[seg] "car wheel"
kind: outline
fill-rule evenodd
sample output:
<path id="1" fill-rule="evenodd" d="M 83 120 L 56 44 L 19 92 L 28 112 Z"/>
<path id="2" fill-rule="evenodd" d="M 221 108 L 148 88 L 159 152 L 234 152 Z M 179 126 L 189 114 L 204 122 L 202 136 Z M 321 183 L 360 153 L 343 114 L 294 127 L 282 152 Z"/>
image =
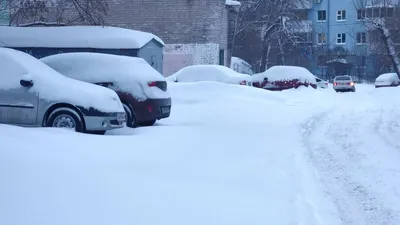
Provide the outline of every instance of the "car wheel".
<path id="1" fill-rule="evenodd" d="M 47 127 L 51 127 L 68 129 L 73 130 L 77 132 L 83 132 L 85 131 L 83 122 L 80 117 L 78 113 L 74 110 L 69 108 L 61 108 L 53 111 L 48 118 L 46 125 Z"/>
<path id="2" fill-rule="evenodd" d="M 146 126 L 153 126 L 155 124 L 156 120 L 152 120 L 150 121 L 146 121 L 141 123 L 141 125 Z"/>
<path id="3" fill-rule="evenodd" d="M 123 103 L 123 106 L 125 111 L 127 115 L 127 126 L 133 128 L 137 127 L 137 120 L 135 115 L 132 109 L 127 104 Z"/>

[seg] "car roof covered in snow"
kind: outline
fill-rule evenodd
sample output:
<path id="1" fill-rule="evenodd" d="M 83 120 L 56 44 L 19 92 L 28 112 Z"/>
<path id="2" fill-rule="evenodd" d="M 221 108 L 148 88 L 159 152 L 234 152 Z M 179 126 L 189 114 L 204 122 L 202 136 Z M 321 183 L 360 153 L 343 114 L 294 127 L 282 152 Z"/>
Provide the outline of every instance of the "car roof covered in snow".
<path id="1" fill-rule="evenodd" d="M 306 68 L 295 66 L 274 66 L 261 73 L 260 73 L 253 75 L 253 81 L 255 81 L 262 82 L 264 78 L 268 78 L 268 81 L 271 82 L 279 81 L 292 80 L 298 79 L 299 81 L 313 83 L 311 84 L 316 84 L 316 79 L 314 75 L 308 70 Z"/>
<path id="2" fill-rule="evenodd" d="M 78 53 L 65 53 L 48 56 L 41 59 L 40 60 L 55 70 L 68 77 L 87 82 L 94 83 L 113 82 L 123 91 L 131 93 L 139 100 L 143 100 L 149 97 L 154 98 L 162 97 L 166 98 L 170 97 L 168 93 L 162 93 L 161 88 L 158 93 L 154 93 L 158 90 L 146 90 L 150 88 L 141 88 L 148 86 L 148 82 L 162 81 L 166 81 L 164 77 L 155 69 L 148 64 L 144 59 L 136 57 L 124 56 L 100 53 L 90 53 L 80 52 Z"/>
<path id="3" fill-rule="evenodd" d="M 194 65 L 188 66 L 183 68 L 174 74 L 168 77 L 167 80 L 171 81 L 186 82 L 209 81 L 213 81 L 227 83 L 236 83 L 240 82 L 244 80 L 251 81 L 251 76 L 246 74 L 239 73 L 225 66 L 217 65 Z"/>
<path id="4" fill-rule="evenodd" d="M 387 81 L 389 80 L 398 81 L 399 79 L 398 75 L 395 73 L 386 73 L 379 75 L 376 79 L 376 81 Z"/>
<path id="5" fill-rule="evenodd" d="M 123 109 L 116 93 L 106 88 L 68 78 L 68 77 L 62 75 L 27 53 L 7 48 L 0 47 L 0 67 L 7 76 L 8 79 L 0 79 L 0 88 L 7 90 L 21 87 L 20 86 L 20 79 L 23 77 L 28 77 L 35 83 L 30 90 L 40 93 L 41 98 L 56 102 L 63 102 L 81 106 L 89 109 L 90 107 L 108 112 L 123 112 Z"/>
<path id="6" fill-rule="evenodd" d="M 153 34 L 145 32 L 123 28 L 102 26 L 72 26 L 50 27 L 22 27 L 0 26 L 0 46 L 5 47 L 36 47 L 59 48 L 88 48 L 111 49 L 118 49 L 122 48 L 129 49 L 139 49 L 154 39 L 162 45 L 166 45 L 160 38 Z"/>

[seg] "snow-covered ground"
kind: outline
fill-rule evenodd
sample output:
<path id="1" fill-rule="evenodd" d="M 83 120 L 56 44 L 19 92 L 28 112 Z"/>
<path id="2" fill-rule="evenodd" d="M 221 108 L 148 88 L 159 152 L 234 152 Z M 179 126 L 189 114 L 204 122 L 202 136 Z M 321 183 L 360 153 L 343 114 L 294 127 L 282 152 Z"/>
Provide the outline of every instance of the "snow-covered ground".
<path id="1" fill-rule="evenodd" d="M 356 93 L 336 93 L 331 89 L 323 90 L 306 89 L 271 92 L 245 86 L 202 82 L 169 84 L 173 102 L 173 110 L 170 118 L 160 121 L 153 127 L 115 130 L 104 136 L 85 135 L 62 130 L 43 128 L 30 129 L 0 125 L 0 225 L 132 225 L 259 225 L 272 224 L 287 225 L 302 224 L 306 225 L 373 224 L 400 224 L 400 140 L 396 137 L 400 136 L 400 104 L 396 98 L 400 93 L 398 88 L 375 89 L 371 86 L 358 84 Z"/>

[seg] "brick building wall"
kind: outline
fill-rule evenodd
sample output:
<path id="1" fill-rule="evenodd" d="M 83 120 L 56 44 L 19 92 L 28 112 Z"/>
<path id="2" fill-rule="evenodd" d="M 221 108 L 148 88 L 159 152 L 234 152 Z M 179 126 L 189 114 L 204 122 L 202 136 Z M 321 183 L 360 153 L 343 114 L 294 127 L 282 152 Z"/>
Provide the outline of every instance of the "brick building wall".
<path id="1" fill-rule="evenodd" d="M 168 76 L 180 69 L 186 66 L 196 64 L 219 64 L 222 58 L 222 65 L 229 65 L 228 34 L 228 15 L 229 9 L 225 4 L 225 0 L 123 0 L 109 0 L 109 7 L 108 18 L 105 20 L 107 25 L 129 28 L 152 33 L 160 37 L 166 44 L 164 51 L 164 75 Z"/>

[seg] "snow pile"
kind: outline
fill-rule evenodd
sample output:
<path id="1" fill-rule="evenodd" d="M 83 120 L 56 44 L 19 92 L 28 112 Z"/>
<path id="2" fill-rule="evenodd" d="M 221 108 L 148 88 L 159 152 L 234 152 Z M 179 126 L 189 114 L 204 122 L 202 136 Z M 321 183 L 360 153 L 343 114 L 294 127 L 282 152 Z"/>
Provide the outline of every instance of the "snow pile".
<path id="1" fill-rule="evenodd" d="M 149 42 L 154 39 L 164 46 L 165 44 L 161 39 L 153 34 L 139 31 L 116 27 L 88 26 L 74 26 L 52 27 L 18 27 L 0 26 L 0 46 L 9 47 L 36 47 L 59 48 L 89 48 L 112 49 L 139 49 Z"/>
<path id="2" fill-rule="evenodd" d="M 147 63 L 144 59 L 135 57 L 122 56 L 98 53 L 63 53 L 42 58 L 41 61 L 62 74 L 71 78 L 84 81 L 91 83 L 113 82 L 118 90 L 130 93 L 136 98 L 141 101 L 148 99 L 146 98 L 159 99 L 169 98 L 170 96 L 168 91 L 164 91 L 157 87 L 149 87 L 147 83 L 155 81 L 166 81 L 164 77 L 156 70 Z"/>
<path id="3" fill-rule="evenodd" d="M 301 82 L 316 84 L 316 80 L 314 75 L 311 72 L 306 69 L 302 67 L 292 66 L 274 66 L 265 71 L 265 72 L 253 75 L 253 81 L 262 82 L 267 77 L 269 82 L 284 81 L 298 80 Z"/>
<path id="4" fill-rule="evenodd" d="M 397 74 L 395 73 L 384 73 L 386 74 L 382 74 L 376 78 L 375 85 L 385 85 L 398 84 L 400 81 L 400 80 Z"/>
<path id="5" fill-rule="evenodd" d="M 172 75 L 167 78 L 168 81 L 179 82 L 188 82 L 211 81 L 224 83 L 231 84 L 239 84 L 244 81 L 249 85 L 251 85 L 251 76 L 244 74 L 239 73 L 227 67 L 218 65 L 193 65 L 195 66 L 190 66 L 183 68 L 176 73 Z"/>
<path id="6" fill-rule="evenodd" d="M 268 224 L 291 225 L 296 224 L 319 225 L 358 224 L 400 224 L 400 182 L 398 178 L 400 172 L 398 148 L 400 130 L 398 120 L 400 109 L 397 99 L 400 89 L 376 89 L 371 85 L 358 85 L 358 93 L 336 94 L 332 89 L 311 91 L 307 89 L 271 92 L 245 86 L 229 85 L 213 82 L 172 83 L 170 87 L 175 112 L 171 117 L 160 122 L 161 126 L 115 130 L 110 133 L 123 135 L 101 137 L 68 132 L 58 129 L 26 129 L 0 125 L 1 146 L 0 156 L 0 224 L 15 225 L 23 224 L 58 225 L 94 224 L 99 225 L 152 225 L 157 224 L 190 225 L 263 225 Z M 58 143 L 75 143 L 70 145 Z"/>
<path id="7" fill-rule="evenodd" d="M 81 106 L 87 108 L 93 107 L 94 108 L 106 112 L 124 112 L 122 105 L 116 93 L 113 91 L 106 88 L 79 81 L 63 76 L 35 58 L 25 53 L 11 49 L 0 47 L 0 67 L 2 71 L 2 76 L 6 79 L 0 79 L 0 89 L 12 89 L 21 87 L 20 80 L 22 77 L 33 80 L 34 85 L 28 90 L 31 92 L 35 92 L 39 93 L 40 98 L 46 99 L 53 102 L 63 102 Z"/>
<path id="8" fill-rule="evenodd" d="M 336 212 L 315 176 L 316 171 L 308 165 L 302 154 L 305 150 L 299 134 L 299 125 L 315 112 L 327 110 L 326 104 L 331 104 L 330 93 L 302 91 L 270 92 L 250 87 L 209 82 L 193 83 L 175 83 L 170 86 L 175 111 L 171 117 L 160 122 L 161 126 L 126 130 L 125 135 L 102 137 L 78 134 L 55 129 L 25 129 L 0 125 L 2 144 L 0 151 L 0 224 L 15 225 L 19 224 L 62 225 L 90 224 L 103 225 L 153 224 L 194 225 L 242 225 L 246 224 L 259 225 L 271 224 L 288 225 L 296 224 L 319 225 L 338 225 L 341 221 L 335 220 Z M 70 145 L 58 143 L 75 143 Z"/>

